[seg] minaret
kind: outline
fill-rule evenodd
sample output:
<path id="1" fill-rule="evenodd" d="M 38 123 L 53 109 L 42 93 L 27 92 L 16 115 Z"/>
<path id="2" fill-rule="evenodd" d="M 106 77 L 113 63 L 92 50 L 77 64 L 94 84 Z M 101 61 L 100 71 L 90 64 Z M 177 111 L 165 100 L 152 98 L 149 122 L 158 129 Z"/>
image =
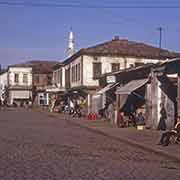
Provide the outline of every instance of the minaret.
<path id="1" fill-rule="evenodd" d="M 69 33 L 68 46 L 67 53 L 68 57 L 72 56 L 75 52 L 74 41 L 74 36 L 72 30 L 72 26 Z"/>

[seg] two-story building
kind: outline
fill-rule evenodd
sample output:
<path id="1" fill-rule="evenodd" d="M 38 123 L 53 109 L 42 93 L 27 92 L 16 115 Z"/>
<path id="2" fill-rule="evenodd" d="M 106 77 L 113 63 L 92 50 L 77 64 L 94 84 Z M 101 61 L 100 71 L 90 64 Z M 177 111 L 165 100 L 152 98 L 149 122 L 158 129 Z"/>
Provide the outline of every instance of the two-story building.
<path id="1" fill-rule="evenodd" d="M 92 110 L 92 95 L 96 94 L 96 91 L 100 89 L 99 82 L 97 78 L 106 73 L 118 71 L 124 69 L 126 69 L 144 64 L 153 63 L 157 63 L 166 59 L 176 57 L 176 53 L 167 51 L 167 50 L 157 48 L 147 44 L 130 41 L 122 39 L 115 37 L 113 40 L 87 48 L 82 49 L 68 58 L 63 62 L 64 66 L 63 66 L 58 69 L 64 69 L 62 75 L 65 76 L 65 83 L 62 83 L 62 88 L 65 88 L 69 92 L 87 96 L 87 101 L 89 112 L 93 111 Z"/>
<path id="2" fill-rule="evenodd" d="M 32 68 L 33 89 L 33 101 L 34 105 L 48 105 L 49 103 L 49 93 L 47 92 L 46 91 L 47 88 L 52 85 L 53 71 L 53 66 L 58 63 L 55 61 L 54 61 L 34 60 L 33 61 L 29 61 L 25 63 L 27 66 L 31 66 Z"/>
<path id="3" fill-rule="evenodd" d="M 12 105 L 14 103 L 18 105 L 22 104 L 23 103 L 27 103 L 30 101 L 32 101 L 32 67 L 31 67 L 28 65 L 22 64 L 18 64 L 20 65 L 13 65 L 8 67 L 8 103 Z"/>

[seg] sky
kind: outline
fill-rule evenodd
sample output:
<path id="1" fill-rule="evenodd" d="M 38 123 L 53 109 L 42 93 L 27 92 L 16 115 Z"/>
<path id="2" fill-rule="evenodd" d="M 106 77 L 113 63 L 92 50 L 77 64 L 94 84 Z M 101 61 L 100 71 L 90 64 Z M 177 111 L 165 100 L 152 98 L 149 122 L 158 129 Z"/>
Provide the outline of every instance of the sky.
<path id="1" fill-rule="evenodd" d="M 73 30 L 75 38 L 75 45 L 76 51 L 80 49 L 92 46 L 106 41 L 110 41 L 113 37 L 118 35 L 122 39 L 127 39 L 132 41 L 143 42 L 155 46 L 159 46 L 159 33 L 158 28 L 163 27 L 162 36 L 162 48 L 180 52 L 180 25 L 179 21 L 180 17 L 180 0 L 98 0 L 100 1 L 94 0 L 89 1 L 85 0 L 0 0 L 0 63 L 4 68 L 8 65 L 23 62 L 30 60 L 51 60 L 62 61 L 67 57 L 66 52 L 68 41 L 68 34 L 71 26 Z"/>

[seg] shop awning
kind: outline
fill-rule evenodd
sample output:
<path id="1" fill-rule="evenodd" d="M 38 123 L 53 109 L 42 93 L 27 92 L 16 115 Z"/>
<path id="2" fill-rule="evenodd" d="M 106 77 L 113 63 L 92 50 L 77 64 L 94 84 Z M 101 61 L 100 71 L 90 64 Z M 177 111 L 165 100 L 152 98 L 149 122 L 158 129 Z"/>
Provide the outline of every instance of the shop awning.
<path id="1" fill-rule="evenodd" d="M 108 91 L 118 85 L 120 83 L 113 83 L 109 84 L 97 92 L 96 94 L 102 94 Z"/>
<path id="2" fill-rule="evenodd" d="M 145 79 L 133 80 L 128 83 L 124 86 L 123 87 L 119 87 L 116 91 L 116 94 L 127 94 L 127 95 L 132 93 L 132 92 L 146 84 L 148 82 L 148 78 Z"/>
<path id="3" fill-rule="evenodd" d="M 52 92 L 53 93 L 64 92 L 66 90 L 63 88 L 50 88 L 46 89 L 46 92 L 50 92 L 48 93 Z"/>

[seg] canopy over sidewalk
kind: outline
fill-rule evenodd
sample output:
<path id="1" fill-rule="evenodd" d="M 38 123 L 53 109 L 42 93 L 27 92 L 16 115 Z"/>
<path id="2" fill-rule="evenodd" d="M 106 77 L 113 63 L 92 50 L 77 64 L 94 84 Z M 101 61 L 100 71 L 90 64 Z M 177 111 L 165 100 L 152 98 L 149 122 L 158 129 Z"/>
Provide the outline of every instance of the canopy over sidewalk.
<path id="1" fill-rule="evenodd" d="M 116 93 L 118 95 L 124 95 L 122 94 L 126 95 L 124 94 L 128 95 L 130 94 L 137 89 L 143 86 L 148 82 L 148 78 L 145 79 L 133 80 L 126 84 L 125 86 L 117 88 Z"/>
<path id="2" fill-rule="evenodd" d="M 97 92 L 96 94 L 102 94 L 110 90 L 118 85 L 120 83 L 113 83 L 109 84 Z"/>

